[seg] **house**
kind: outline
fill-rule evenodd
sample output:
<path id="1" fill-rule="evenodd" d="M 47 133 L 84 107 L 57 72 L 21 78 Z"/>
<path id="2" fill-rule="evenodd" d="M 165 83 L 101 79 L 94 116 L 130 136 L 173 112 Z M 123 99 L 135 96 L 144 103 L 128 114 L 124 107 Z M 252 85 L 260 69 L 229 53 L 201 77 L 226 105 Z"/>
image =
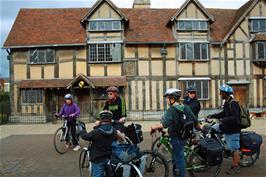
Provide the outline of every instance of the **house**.
<path id="1" fill-rule="evenodd" d="M 153 114 L 164 110 L 166 106 L 162 96 L 166 88 L 177 87 L 183 90 L 189 85 L 196 85 L 198 96 L 203 108 L 213 109 L 220 107 L 219 86 L 226 83 L 234 87 L 236 99 L 251 108 L 259 108 L 266 107 L 266 0 L 250 0 L 242 6 L 237 9 L 206 8 L 197 0 L 187 0 L 179 7 L 168 9 L 152 9 L 149 0 L 134 0 L 132 8 L 119 8 L 109 0 L 99 0 L 90 8 L 36 9 L 21 9 L 4 44 L 10 58 L 12 110 L 14 114 L 14 121 L 27 122 L 45 122 L 58 110 L 63 101 L 63 94 L 72 93 L 81 109 L 83 118 L 92 120 L 100 109 L 106 97 L 105 90 L 109 85 L 118 86 L 127 103 L 127 109 L 129 117 L 142 118 L 149 118 Z"/>

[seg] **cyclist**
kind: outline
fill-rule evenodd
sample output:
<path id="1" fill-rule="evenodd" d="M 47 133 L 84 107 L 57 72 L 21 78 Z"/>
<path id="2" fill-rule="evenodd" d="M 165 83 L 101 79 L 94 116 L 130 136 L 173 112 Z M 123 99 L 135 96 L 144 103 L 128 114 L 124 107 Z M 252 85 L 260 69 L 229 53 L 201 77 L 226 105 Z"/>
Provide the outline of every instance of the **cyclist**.
<path id="1" fill-rule="evenodd" d="M 201 107 L 200 103 L 197 98 L 197 91 L 195 86 L 189 86 L 186 90 L 187 95 L 184 99 L 183 105 L 188 105 L 191 109 L 195 116 L 198 117 L 198 115 L 200 111 Z"/>
<path id="2" fill-rule="evenodd" d="M 108 100 L 105 104 L 103 110 L 108 110 L 112 112 L 113 116 L 113 124 L 114 128 L 122 132 L 124 132 L 124 128 L 125 129 L 123 124 L 125 123 L 126 119 L 126 109 L 125 100 L 119 96 L 119 92 L 118 88 L 114 86 L 109 86 L 106 91 L 108 94 Z"/>
<path id="3" fill-rule="evenodd" d="M 240 108 L 238 102 L 234 101 L 233 98 L 233 88 L 227 85 L 222 85 L 220 88 L 220 96 L 224 101 L 223 109 L 220 113 L 216 114 L 209 115 L 208 117 L 211 118 L 218 118 L 221 122 L 221 124 L 215 124 L 213 127 L 216 131 L 221 132 L 225 134 L 225 140 L 227 144 L 229 150 L 233 153 L 233 157 L 232 164 L 230 168 L 226 173 L 230 175 L 232 175 L 240 172 L 239 163 L 240 159 L 239 155 L 240 141 Z"/>
<path id="4" fill-rule="evenodd" d="M 70 130 L 71 130 L 71 134 L 73 139 L 74 151 L 78 151 L 80 148 L 79 142 L 76 133 L 76 119 L 80 114 L 80 110 L 76 103 L 73 102 L 73 98 L 71 94 L 66 94 L 64 97 L 65 101 L 64 105 L 61 107 L 60 112 L 55 116 L 65 117 L 67 120 L 67 125 Z M 67 142 L 66 145 L 68 148 L 69 146 L 69 142 Z M 68 141 L 70 140 L 66 140 Z"/>
<path id="5" fill-rule="evenodd" d="M 84 140 L 91 141 L 90 159 L 92 163 L 92 176 L 95 177 L 103 177 L 107 164 L 111 157 L 112 151 L 112 142 L 117 138 L 124 141 L 125 139 L 124 135 L 118 131 L 117 131 L 113 128 L 111 124 L 113 115 L 110 111 L 105 110 L 99 113 L 100 117 L 100 120 L 99 125 L 95 126 L 93 130 L 87 134 L 85 130 L 81 132 L 81 136 Z"/>
<path id="6" fill-rule="evenodd" d="M 164 97 L 166 97 L 167 105 L 168 103 L 169 107 L 165 113 L 162 120 L 161 119 L 161 124 L 151 127 L 151 133 L 159 129 L 168 128 L 168 133 L 170 138 L 170 142 L 173 148 L 173 177 L 177 177 L 177 169 L 179 170 L 179 174 L 178 177 L 185 177 L 185 163 L 184 152 L 185 140 L 180 137 L 182 136 L 178 133 L 180 128 L 178 124 L 177 119 L 181 119 L 183 117 L 176 109 L 180 110 L 185 113 L 186 116 L 194 117 L 193 118 L 196 124 L 197 122 L 196 118 L 188 107 L 183 105 L 180 100 L 181 94 L 181 90 L 173 88 L 170 89 L 169 89 L 165 92 Z"/>

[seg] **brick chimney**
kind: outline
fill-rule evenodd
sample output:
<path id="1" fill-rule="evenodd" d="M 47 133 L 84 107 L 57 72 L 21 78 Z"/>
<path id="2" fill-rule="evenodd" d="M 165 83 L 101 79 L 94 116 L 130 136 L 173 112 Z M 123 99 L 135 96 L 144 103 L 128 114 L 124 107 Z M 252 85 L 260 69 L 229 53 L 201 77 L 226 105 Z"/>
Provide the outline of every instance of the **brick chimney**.
<path id="1" fill-rule="evenodd" d="M 133 7 L 134 8 L 150 8 L 151 3 L 150 0 L 134 0 Z"/>

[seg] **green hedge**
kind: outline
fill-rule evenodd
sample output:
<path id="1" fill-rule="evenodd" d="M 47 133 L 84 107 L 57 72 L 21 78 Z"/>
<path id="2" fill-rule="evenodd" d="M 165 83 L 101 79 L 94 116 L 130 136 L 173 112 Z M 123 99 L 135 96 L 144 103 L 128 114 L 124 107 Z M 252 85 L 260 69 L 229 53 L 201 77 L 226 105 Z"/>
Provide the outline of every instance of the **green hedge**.
<path id="1" fill-rule="evenodd" d="M 0 124 L 7 123 L 9 121 L 9 117 L 11 113 L 11 107 L 10 103 L 9 94 L 7 93 L 1 93 L 0 96 Z"/>

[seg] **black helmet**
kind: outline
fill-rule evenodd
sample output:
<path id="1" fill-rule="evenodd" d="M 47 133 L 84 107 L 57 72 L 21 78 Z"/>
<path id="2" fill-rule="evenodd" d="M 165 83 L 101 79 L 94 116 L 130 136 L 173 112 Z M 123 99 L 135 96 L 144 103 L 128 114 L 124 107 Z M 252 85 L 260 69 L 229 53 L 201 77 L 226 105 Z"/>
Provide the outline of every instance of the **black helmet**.
<path id="1" fill-rule="evenodd" d="M 103 110 L 105 111 L 101 111 L 99 114 L 100 118 L 100 120 L 104 121 L 105 120 L 111 120 L 113 117 L 113 113 L 107 110 Z"/>
<path id="2" fill-rule="evenodd" d="M 196 92 L 197 91 L 196 87 L 192 85 L 193 86 L 188 86 L 186 90 L 186 92 Z"/>
<path id="3" fill-rule="evenodd" d="M 171 97 L 176 99 L 177 101 L 181 96 L 181 90 L 174 88 L 169 88 L 171 89 L 167 89 L 164 95 L 164 97 Z"/>

